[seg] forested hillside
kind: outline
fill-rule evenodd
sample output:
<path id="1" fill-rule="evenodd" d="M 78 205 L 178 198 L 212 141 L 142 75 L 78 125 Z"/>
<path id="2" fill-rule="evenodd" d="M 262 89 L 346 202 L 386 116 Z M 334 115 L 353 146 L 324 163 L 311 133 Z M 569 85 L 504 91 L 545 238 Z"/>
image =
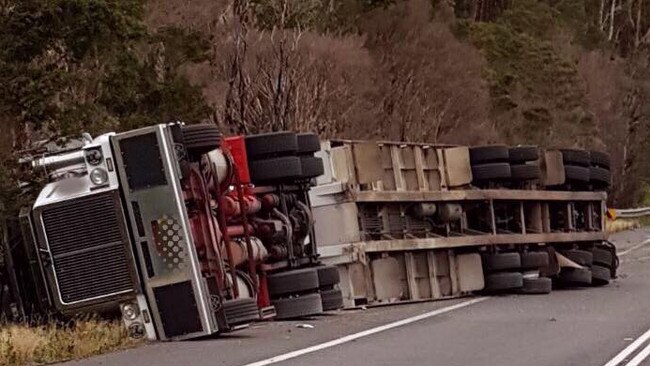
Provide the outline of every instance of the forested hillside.
<path id="1" fill-rule="evenodd" d="M 2 125 L 1 143 L 3 202 L 14 201 L 14 153 L 37 140 L 62 136 L 85 130 L 94 133 L 174 120 L 211 121 L 234 133 L 286 129 L 315 130 L 325 136 L 478 144 L 499 142 L 594 148 L 612 153 L 616 169 L 613 198 L 617 205 L 626 206 L 640 203 L 650 171 L 650 6 L 645 0 L 169 0 L 0 0 L 0 102 Z"/>

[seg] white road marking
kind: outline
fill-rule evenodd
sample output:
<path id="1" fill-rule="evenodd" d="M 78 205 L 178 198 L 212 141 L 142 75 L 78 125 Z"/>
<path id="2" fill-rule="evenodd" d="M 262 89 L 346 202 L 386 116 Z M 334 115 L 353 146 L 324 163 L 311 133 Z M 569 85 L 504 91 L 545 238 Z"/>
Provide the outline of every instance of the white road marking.
<path id="1" fill-rule="evenodd" d="M 480 297 L 474 299 L 412 317 L 394 322 L 349 335 L 330 341 L 291 352 L 248 364 L 243 366 L 264 366 L 284 361 L 321 350 L 329 348 L 382 332 L 446 313 L 472 305 L 488 299 L 488 297 Z"/>
<path id="2" fill-rule="evenodd" d="M 625 366 L 637 366 L 641 364 L 650 354 L 650 345 L 647 345 L 644 349 L 639 352 L 633 359 L 628 362 Z"/>
<path id="3" fill-rule="evenodd" d="M 644 241 L 640 243 L 639 243 L 628 249 L 619 253 L 618 256 L 623 256 L 631 252 L 632 251 L 642 247 L 648 244 L 650 244 L 650 239 L 648 239 Z"/>
<path id="4" fill-rule="evenodd" d="M 641 256 L 643 257 L 630 258 L 622 260 L 621 259 L 621 263 L 627 263 L 631 262 L 638 261 L 642 262 L 650 259 L 650 256 Z"/>
<path id="5" fill-rule="evenodd" d="M 617 366 L 636 350 L 638 348 L 644 344 L 650 337 L 650 329 L 640 336 L 634 341 L 608 362 L 603 366 Z"/>

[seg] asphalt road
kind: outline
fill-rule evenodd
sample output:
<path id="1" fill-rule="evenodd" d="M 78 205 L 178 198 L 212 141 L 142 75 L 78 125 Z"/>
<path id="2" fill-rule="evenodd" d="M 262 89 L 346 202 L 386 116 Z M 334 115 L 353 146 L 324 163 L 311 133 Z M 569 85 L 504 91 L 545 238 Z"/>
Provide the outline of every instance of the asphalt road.
<path id="1" fill-rule="evenodd" d="M 323 366 L 336 365 L 442 365 L 446 366 L 497 365 L 507 366 L 524 365 L 560 365 L 595 366 L 634 365 L 650 365 L 650 345 L 650 287 L 650 242 L 639 245 L 650 238 L 650 230 L 639 230 L 612 236 L 622 256 L 618 280 L 606 287 L 553 291 L 550 295 L 534 296 L 509 295 L 482 299 L 472 298 L 346 311 L 297 322 L 273 322 L 263 323 L 229 336 L 204 340 L 172 343 L 154 343 L 139 348 L 67 364 L 80 366 L 101 365 L 203 365 L 262 366 L 270 364 Z M 301 324 L 312 324 L 314 328 L 299 328 Z"/>

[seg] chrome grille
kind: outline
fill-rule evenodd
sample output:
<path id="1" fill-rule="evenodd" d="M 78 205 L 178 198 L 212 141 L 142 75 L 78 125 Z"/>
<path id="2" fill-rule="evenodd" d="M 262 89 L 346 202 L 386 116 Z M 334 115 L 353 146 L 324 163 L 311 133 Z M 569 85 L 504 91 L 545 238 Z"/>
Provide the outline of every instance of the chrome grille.
<path id="1" fill-rule="evenodd" d="M 108 192 L 75 199 L 44 208 L 42 218 L 49 249 L 52 255 L 54 272 L 63 303 L 69 304 L 129 291 L 133 288 L 127 254 L 128 236 L 122 231 L 123 213 L 116 204 L 116 192 Z"/>

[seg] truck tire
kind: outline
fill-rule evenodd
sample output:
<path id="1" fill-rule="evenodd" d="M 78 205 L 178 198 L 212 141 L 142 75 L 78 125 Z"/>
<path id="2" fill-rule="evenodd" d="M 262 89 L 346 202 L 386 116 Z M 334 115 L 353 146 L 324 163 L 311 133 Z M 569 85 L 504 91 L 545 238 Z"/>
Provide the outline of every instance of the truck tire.
<path id="1" fill-rule="evenodd" d="M 318 135 L 314 133 L 298 133 L 297 136 L 298 149 L 297 152 L 299 155 L 312 154 L 320 150 L 320 139 Z"/>
<path id="2" fill-rule="evenodd" d="M 592 277 L 591 271 L 586 268 L 563 268 L 560 272 L 559 276 L 559 280 L 561 284 L 569 286 L 586 286 L 591 285 Z"/>
<path id="3" fill-rule="evenodd" d="M 308 156 L 300 156 L 301 166 L 302 173 L 301 174 L 301 178 L 305 179 L 309 179 L 317 177 L 324 174 L 324 168 L 322 159 L 318 157 Z"/>
<path id="4" fill-rule="evenodd" d="M 501 291 L 505 290 L 518 289 L 523 286 L 523 275 L 518 272 L 500 272 L 498 273 L 493 273 L 486 276 L 485 281 L 485 290 L 490 292 L 495 291 Z"/>
<path id="5" fill-rule="evenodd" d="M 523 285 L 521 289 L 520 288 L 520 293 L 527 294 L 549 294 L 552 290 L 552 279 L 544 277 L 540 277 L 538 278 L 523 278 Z"/>
<path id="6" fill-rule="evenodd" d="M 475 165 L 472 166 L 472 173 L 474 182 L 475 181 L 500 180 L 511 179 L 511 166 L 507 163 L 487 163 L 489 164 Z"/>
<path id="7" fill-rule="evenodd" d="M 271 274 L 267 278 L 268 289 L 271 297 L 280 297 L 284 295 L 294 294 L 303 292 L 316 291 L 319 287 L 318 273 L 315 268 L 306 268 Z"/>
<path id="8" fill-rule="evenodd" d="M 318 275 L 319 285 L 320 288 L 329 287 L 336 285 L 340 282 L 340 278 L 338 268 L 337 266 L 319 266 L 321 267 L 316 267 Z"/>
<path id="9" fill-rule="evenodd" d="M 513 180 L 523 181 L 530 180 L 537 180 L 541 178 L 541 168 L 536 164 L 519 164 L 515 165 L 511 165 L 511 175 Z"/>
<path id="10" fill-rule="evenodd" d="M 598 265 L 593 265 L 591 269 L 592 277 L 592 285 L 597 286 L 603 286 L 608 284 L 611 278 L 611 270 L 607 267 L 602 266 Z"/>
<path id="11" fill-rule="evenodd" d="M 242 299 L 226 300 L 223 302 L 223 306 L 228 325 L 231 326 L 254 322 L 260 318 L 257 302 L 254 298 L 240 298 Z"/>
<path id="12" fill-rule="evenodd" d="M 591 165 L 609 170 L 611 167 L 611 159 L 609 154 L 604 152 L 596 151 L 591 151 L 590 153 Z"/>
<path id="13" fill-rule="evenodd" d="M 521 269 L 538 269 L 543 267 L 547 267 L 549 264 L 549 256 L 547 252 L 538 252 L 527 252 L 521 254 Z"/>
<path id="14" fill-rule="evenodd" d="M 607 188 L 610 186 L 610 171 L 604 168 L 596 167 L 591 166 L 590 169 L 590 182 L 598 187 Z"/>
<path id="15" fill-rule="evenodd" d="M 563 255 L 572 261 L 579 265 L 584 266 L 590 267 L 593 263 L 593 255 L 591 252 L 582 250 L 564 250 L 559 253 Z"/>
<path id="16" fill-rule="evenodd" d="M 343 296 L 341 290 L 337 289 L 332 289 L 328 290 L 321 290 L 322 307 L 324 311 L 335 310 L 343 308 Z"/>
<path id="17" fill-rule="evenodd" d="M 470 160 L 472 165 L 496 162 L 505 162 L 509 161 L 509 150 L 507 146 L 503 145 L 488 145 L 486 146 L 482 146 L 470 147 L 469 151 L 470 153 Z"/>
<path id="18" fill-rule="evenodd" d="M 521 257 L 519 253 L 513 253 L 500 253 L 488 255 L 483 257 L 483 261 L 484 267 L 487 272 L 492 272 L 504 270 L 513 270 L 521 268 Z"/>
<path id="19" fill-rule="evenodd" d="M 591 160 L 589 152 L 585 150 L 577 149 L 560 149 L 563 157 L 563 162 L 567 165 L 571 165 L 585 167 L 589 167 L 591 164 Z"/>
<path id="20" fill-rule="evenodd" d="M 298 142 L 297 135 L 292 132 L 279 132 L 260 134 L 248 136 L 245 139 L 246 150 L 249 161 L 272 157 L 292 155 L 298 151 Z"/>
<path id="21" fill-rule="evenodd" d="M 295 156 L 289 156 L 285 157 L 279 157 L 262 160 L 253 161 L 249 162 L 249 169 L 252 183 L 270 183 L 284 181 L 293 181 L 293 180 L 302 178 L 302 162 L 300 158 Z"/>
<path id="22" fill-rule="evenodd" d="M 205 154 L 220 147 L 223 137 L 217 126 L 209 124 L 196 124 L 194 125 L 185 125 L 181 127 L 183 138 L 183 143 L 188 154 L 193 155 L 200 155 Z"/>
<path id="23" fill-rule="evenodd" d="M 594 248 L 592 252 L 593 260 L 593 265 L 598 265 L 606 267 L 611 268 L 613 264 L 613 258 L 612 253 L 608 250 L 598 248 Z"/>
<path id="24" fill-rule="evenodd" d="M 565 165 L 565 175 L 567 181 L 584 182 L 589 182 L 591 174 L 590 172 L 590 168 L 586 167 L 571 165 Z"/>
<path id="25" fill-rule="evenodd" d="M 509 161 L 514 164 L 520 164 L 525 163 L 531 161 L 535 161 L 539 159 L 539 150 L 537 146 L 518 146 L 509 148 Z"/>
<path id="26" fill-rule="evenodd" d="M 288 319 L 299 318 L 314 315 L 321 314 L 323 310 L 321 295 L 317 293 L 308 294 L 289 298 L 284 298 L 272 300 L 271 303 L 275 308 L 276 314 L 276 319 L 282 320 L 283 319 Z"/>

